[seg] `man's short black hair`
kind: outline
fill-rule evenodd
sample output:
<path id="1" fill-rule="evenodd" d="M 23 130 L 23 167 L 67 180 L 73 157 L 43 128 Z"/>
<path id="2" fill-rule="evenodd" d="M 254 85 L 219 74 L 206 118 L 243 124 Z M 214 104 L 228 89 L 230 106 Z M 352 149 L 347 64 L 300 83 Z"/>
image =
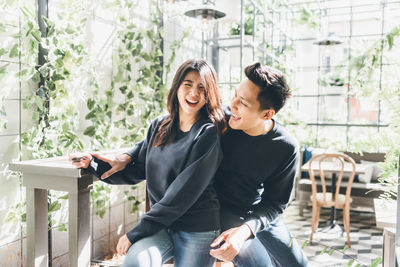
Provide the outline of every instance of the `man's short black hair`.
<path id="1" fill-rule="evenodd" d="M 250 65 L 245 68 L 245 73 L 248 79 L 258 86 L 260 89 L 257 99 L 260 103 L 260 110 L 270 109 L 274 109 L 276 113 L 285 105 L 286 101 L 291 95 L 291 91 L 282 72 L 278 70 L 268 66 L 261 66 L 259 62 L 254 64 Z"/>

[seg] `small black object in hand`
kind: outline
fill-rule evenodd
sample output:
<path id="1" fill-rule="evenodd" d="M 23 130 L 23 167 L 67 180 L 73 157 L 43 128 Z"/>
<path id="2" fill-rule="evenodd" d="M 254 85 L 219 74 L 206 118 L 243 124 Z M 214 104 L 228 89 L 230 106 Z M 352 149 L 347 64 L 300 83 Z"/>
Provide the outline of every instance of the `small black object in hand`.
<path id="1" fill-rule="evenodd" d="M 74 162 L 79 162 L 84 158 L 82 157 L 73 157 L 71 160 Z"/>

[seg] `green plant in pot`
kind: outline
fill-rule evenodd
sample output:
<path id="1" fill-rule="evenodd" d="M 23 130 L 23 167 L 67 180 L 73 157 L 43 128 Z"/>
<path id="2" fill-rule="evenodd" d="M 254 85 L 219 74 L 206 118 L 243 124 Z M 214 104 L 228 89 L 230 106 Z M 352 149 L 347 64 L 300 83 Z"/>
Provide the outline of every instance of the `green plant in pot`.
<path id="1" fill-rule="evenodd" d="M 245 6 L 245 12 L 244 16 L 245 18 L 244 27 L 244 31 L 245 35 L 253 35 L 253 33 L 254 23 L 252 15 L 253 15 L 253 7 L 251 6 Z M 241 27 L 241 23 L 239 22 L 233 22 L 229 31 L 229 34 L 233 36 L 238 35 L 240 35 Z"/>

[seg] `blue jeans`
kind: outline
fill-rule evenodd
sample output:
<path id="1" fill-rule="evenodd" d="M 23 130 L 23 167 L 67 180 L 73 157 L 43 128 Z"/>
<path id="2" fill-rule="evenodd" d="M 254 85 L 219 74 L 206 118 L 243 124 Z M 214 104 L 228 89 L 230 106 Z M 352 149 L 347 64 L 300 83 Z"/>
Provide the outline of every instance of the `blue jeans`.
<path id="1" fill-rule="evenodd" d="M 134 243 L 129 249 L 123 264 L 122 267 L 158 267 L 170 259 L 174 257 L 174 267 L 195 267 L 200 266 L 202 267 L 213 266 L 215 260 L 209 253 L 210 249 L 210 245 L 218 236 L 220 232 L 218 231 L 200 232 L 192 232 L 176 231 L 169 229 L 164 229 L 153 235 L 142 239 Z"/>
<path id="2" fill-rule="evenodd" d="M 292 236 L 284 224 L 277 217 L 268 228 L 256 234 L 256 236 L 246 241 L 240 250 L 239 254 L 232 260 L 236 267 L 267 267 L 271 266 L 294 267 L 303 267 L 308 265 L 308 261 L 297 241 L 294 238 L 289 248 L 289 245 L 293 237 Z M 222 230 L 224 231 L 230 228 L 239 226 L 244 223 L 243 219 L 233 213 L 221 211 L 220 213 L 221 217 Z"/>

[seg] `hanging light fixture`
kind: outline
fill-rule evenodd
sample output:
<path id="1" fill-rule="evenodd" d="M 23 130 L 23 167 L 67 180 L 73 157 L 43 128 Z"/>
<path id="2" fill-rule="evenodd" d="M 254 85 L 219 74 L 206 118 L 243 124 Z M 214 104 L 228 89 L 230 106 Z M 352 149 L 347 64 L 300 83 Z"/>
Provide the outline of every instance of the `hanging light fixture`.
<path id="1" fill-rule="evenodd" d="M 325 7 L 322 11 L 322 15 L 324 18 L 321 23 L 320 36 L 320 37 L 313 43 L 317 45 L 326 46 L 337 45 L 343 43 L 339 38 L 339 37 L 332 32 L 329 31 L 328 11 Z"/>
<path id="2" fill-rule="evenodd" d="M 313 44 L 323 47 L 324 62 L 325 72 L 329 73 L 331 69 L 331 59 L 333 55 L 333 46 L 338 45 L 343 43 L 343 42 L 334 32 L 330 32 L 329 30 L 328 13 L 326 8 L 324 9 L 323 10 L 323 17 L 326 18 L 322 21 L 321 26 L 320 38 L 317 39 Z"/>
<path id="3" fill-rule="evenodd" d="M 207 32 L 211 31 L 214 27 L 214 24 L 215 20 L 223 17 L 227 15 L 223 12 L 217 9 L 214 4 L 210 4 L 208 0 L 204 1 L 202 5 L 196 6 L 188 10 L 184 13 L 186 16 L 196 18 L 201 20 L 201 29 L 203 32 Z"/>
<path id="4" fill-rule="evenodd" d="M 325 36 L 321 38 L 317 39 L 318 40 L 314 42 L 314 44 L 322 46 L 328 46 L 341 44 L 344 42 L 342 41 L 341 41 L 339 37 L 332 32 L 330 32 Z"/>

